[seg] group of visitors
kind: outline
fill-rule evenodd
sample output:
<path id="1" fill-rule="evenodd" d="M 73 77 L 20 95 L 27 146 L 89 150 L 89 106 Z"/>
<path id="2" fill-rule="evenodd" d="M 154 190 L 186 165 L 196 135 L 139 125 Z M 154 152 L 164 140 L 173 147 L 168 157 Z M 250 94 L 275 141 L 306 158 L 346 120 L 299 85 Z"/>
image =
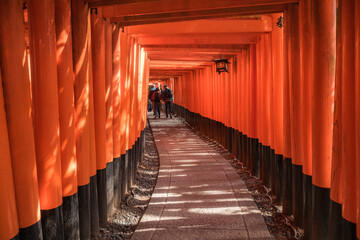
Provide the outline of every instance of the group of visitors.
<path id="1" fill-rule="evenodd" d="M 165 104 L 165 108 L 166 118 L 170 117 L 171 119 L 173 114 L 172 109 L 173 97 L 173 93 L 171 89 L 166 85 L 164 85 L 164 87 L 161 91 L 159 88 L 155 88 L 154 86 L 153 90 L 149 90 L 149 103 L 150 105 L 152 101 L 152 103 L 154 114 L 154 118 L 160 118 L 161 104 L 162 100 Z M 149 104 L 148 111 L 150 106 Z"/>

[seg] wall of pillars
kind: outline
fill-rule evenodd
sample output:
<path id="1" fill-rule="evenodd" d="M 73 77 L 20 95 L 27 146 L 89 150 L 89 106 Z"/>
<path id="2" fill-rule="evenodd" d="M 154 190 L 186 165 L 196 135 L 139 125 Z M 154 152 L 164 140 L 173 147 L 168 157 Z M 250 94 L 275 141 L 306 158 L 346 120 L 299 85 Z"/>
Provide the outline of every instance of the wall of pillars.
<path id="1" fill-rule="evenodd" d="M 130 37 L 125 29 L 104 18 L 100 9 L 89 9 L 85 1 L 52 0 L 43 2 L 35 1 L 28 1 L 24 12 L 22 0 L 0 2 L 0 178 L 0 239 L 89 239 L 99 233 L 99 227 L 106 224 L 107 219 L 124 200 L 125 195 L 134 184 L 137 164 L 142 157 L 145 127 L 149 71 L 149 63 L 147 55 L 137 41 Z"/>
<path id="2" fill-rule="evenodd" d="M 275 25 L 281 14 L 273 14 L 273 28 L 271 32 L 259 35 L 257 41 L 230 59 L 229 73 L 216 74 L 214 66 L 199 69 L 175 79 L 174 90 L 176 112 L 198 129 L 223 144 L 231 153 L 239 158 L 252 174 L 262 179 L 264 184 L 276 197 L 277 204 L 282 206 L 285 215 L 294 217 L 295 224 L 304 229 L 305 239 L 355 239 L 360 237 L 360 164 L 360 20 L 360 2 L 348 0 L 337 1 L 332 0 L 320 1 L 303 0 L 298 4 L 292 4 L 282 15 L 284 22 L 282 29 Z"/>

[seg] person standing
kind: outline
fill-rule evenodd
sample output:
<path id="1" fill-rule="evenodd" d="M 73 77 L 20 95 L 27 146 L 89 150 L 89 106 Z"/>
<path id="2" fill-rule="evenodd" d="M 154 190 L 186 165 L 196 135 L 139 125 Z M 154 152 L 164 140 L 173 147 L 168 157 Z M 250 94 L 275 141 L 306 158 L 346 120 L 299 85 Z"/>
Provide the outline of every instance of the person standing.
<path id="1" fill-rule="evenodd" d="M 173 93 L 171 89 L 166 85 L 164 85 L 164 89 L 162 93 L 163 97 L 162 95 L 165 104 L 166 112 L 166 117 L 167 119 L 170 114 L 170 118 L 172 118 L 172 109 L 173 97 Z"/>
<path id="2" fill-rule="evenodd" d="M 155 116 L 154 118 L 158 117 L 159 119 L 160 117 L 161 101 L 162 98 L 159 88 L 156 88 L 156 89 L 152 96 L 152 99 L 154 103 L 154 110 Z"/>

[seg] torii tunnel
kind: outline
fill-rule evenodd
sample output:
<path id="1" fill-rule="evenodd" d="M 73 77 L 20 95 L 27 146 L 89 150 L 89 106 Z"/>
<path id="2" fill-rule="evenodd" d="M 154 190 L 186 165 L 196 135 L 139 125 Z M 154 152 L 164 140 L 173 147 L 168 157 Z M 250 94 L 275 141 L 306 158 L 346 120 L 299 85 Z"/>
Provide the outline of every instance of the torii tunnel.
<path id="1" fill-rule="evenodd" d="M 149 83 L 167 84 L 174 92 L 174 111 L 197 129 L 220 142 L 275 194 L 277 203 L 288 217 L 292 215 L 297 226 L 304 230 L 305 239 L 356 239 L 360 237 L 360 0 L 43 0 L 0 0 L 0 239 L 88 239 L 98 234 L 100 228 L 120 205 L 133 183 L 137 165 L 144 152 L 144 130 L 146 126 Z M 213 60 L 222 57 L 229 60 L 228 72 L 218 74 Z"/>

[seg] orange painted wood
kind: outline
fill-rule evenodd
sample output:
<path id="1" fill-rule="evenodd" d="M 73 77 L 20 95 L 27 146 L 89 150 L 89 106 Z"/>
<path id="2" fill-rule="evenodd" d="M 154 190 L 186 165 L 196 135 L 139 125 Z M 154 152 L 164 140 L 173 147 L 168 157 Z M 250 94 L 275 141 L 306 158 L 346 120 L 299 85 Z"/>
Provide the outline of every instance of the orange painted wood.
<path id="1" fill-rule="evenodd" d="M 264 44 L 264 66 L 263 85 L 264 89 L 263 96 L 264 96 L 263 103 L 264 119 L 263 144 L 267 146 L 271 146 L 271 136 L 272 132 L 271 125 L 271 103 L 272 105 L 271 96 L 271 91 L 272 73 L 271 50 L 271 42 L 270 35 L 268 34 L 264 34 L 264 40 L 263 38 Z"/>
<path id="2" fill-rule="evenodd" d="M 355 1 L 344 0 L 341 2 L 342 6 L 342 17 L 341 21 L 343 25 L 342 30 L 342 79 L 342 160 L 342 168 L 343 172 L 342 176 L 343 180 L 343 193 L 342 216 L 347 220 L 354 223 L 356 222 L 356 198 L 355 189 L 357 188 L 356 183 L 356 155 L 355 130 L 354 132 L 355 124 L 355 55 L 354 51 L 355 45 L 354 23 L 355 21 Z M 328 10 L 324 5 L 324 11 Z"/>
<path id="3" fill-rule="evenodd" d="M 0 59 L 2 71 L 3 90 L 6 107 L 6 114 L 14 180 L 19 227 L 24 228 L 32 225 L 40 220 L 40 203 L 39 198 L 35 148 L 33 126 L 31 112 L 29 75 L 28 64 L 26 54 L 26 46 L 24 41 L 25 37 L 22 6 L 22 1 L 18 0 L 12 1 L 4 1 L 0 3 Z"/>
<path id="4" fill-rule="evenodd" d="M 154 34 L 158 35 L 187 34 L 201 34 L 216 33 L 220 34 L 237 33 L 251 33 L 268 32 L 272 31 L 272 21 L 271 17 L 262 16 L 261 20 L 255 19 L 232 19 L 210 20 L 200 20 L 184 22 L 169 23 L 149 24 L 145 25 L 135 26 L 128 27 L 129 34 L 140 34 L 144 35 L 149 34 L 154 35 Z M 106 11 L 104 8 L 103 12 L 104 16 Z"/>
<path id="5" fill-rule="evenodd" d="M 285 11 L 284 14 L 284 68 L 284 72 L 283 101 L 283 122 L 284 142 L 283 140 L 284 146 L 284 157 L 286 158 L 290 158 L 292 157 L 291 140 L 291 120 L 290 115 L 291 95 L 289 83 L 289 55 L 288 51 L 289 47 L 289 33 L 290 35 L 289 29 L 290 31 L 289 20 L 290 20 L 288 11 Z"/>
<path id="6" fill-rule="evenodd" d="M 112 88 L 113 110 L 113 154 L 114 158 L 120 157 L 121 151 L 120 138 L 121 134 L 120 127 L 120 115 L 121 99 L 120 78 L 120 27 L 114 24 L 112 37 L 113 37 L 112 43 L 113 59 L 113 63 Z"/>
<path id="7" fill-rule="evenodd" d="M 87 48 L 89 56 L 89 104 L 90 126 L 90 177 L 94 177 L 97 173 L 96 147 L 95 124 L 94 103 L 94 86 L 93 81 L 94 83 L 93 72 L 93 67 L 92 60 L 93 62 L 92 54 L 92 50 L 91 29 L 91 22 L 90 11 L 88 14 L 88 19 L 87 24 L 88 30 L 87 34 L 88 42 L 88 48 Z"/>
<path id="8" fill-rule="evenodd" d="M 57 66 L 57 71 L 59 106 L 60 139 L 61 153 L 62 192 L 64 197 L 76 194 L 78 185 L 77 176 L 76 142 L 75 127 L 75 114 L 74 91 L 74 76 L 72 71 L 73 67 L 72 40 L 71 17 L 71 3 L 67 0 L 55 0 L 56 44 Z"/>
<path id="9" fill-rule="evenodd" d="M 338 20 L 336 24 L 336 55 L 335 78 L 334 105 L 334 113 L 333 136 L 333 140 L 331 168 L 331 179 L 330 198 L 337 203 L 342 204 L 342 187 L 343 189 L 342 176 L 343 173 L 342 168 L 342 21 Z M 342 20 L 342 5 L 339 3 L 338 8 L 337 17 Z"/>
<path id="10" fill-rule="evenodd" d="M 87 6 L 81 1 L 72 1 L 71 11 L 72 9 L 72 18 L 73 48 L 73 59 L 75 80 L 74 89 L 74 93 L 76 116 L 75 120 L 76 128 L 76 151 L 78 175 L 78 185 L 83 186 L 88 184 L 90 180 L 90 117 L 89 112 L 90 108 L 89 103 L 90 99 L 89 95 L 90 81 L 89 77 L 90 75 L 89 68 L 90 70 L 89 55 L 87 42 L 88 36 L 88 11 Z"/>
<path id="11" fill-rule="evenodd" d="M 191 0 L 183 0 L 163 1 L 165 0 L 155 3 L 149 2 L 138 4 L 130 4 L 124 5 L 103 7 L 105 16 L 117 16 L 136 15 L 156 13 L 178 12 L 181 11 L 192 11 L 206 9 L 217 9 L 228 8 L 241 7 L 260 6 L 278 4 L 294 2 L 298 2 L 298 0 L 245 0 L 241 1 L 231 0 L 214 1 L 198 0 L 197 1 Z"/>
<path id="12" fill-rule="evenodd" d="M 16 236 L 19 231 L 19 227 L 17 214 L 15 193 L 13 173 L 11 159 L 8 130 L 7 126 L 5 109 L 5 105 L 3 91 L 3 84 L 1 74 L 1 68 L 0 71 L 0 133 L 1 131 L 0 140 L 0 190 L 0 212 L 2 213 L 0 219 L 0 239 L 10 239 Z"/>
<path id="13" fill-rule="evenodd" d="M 355 97 L 356 105 L 355 103 L 356 113 L 356 165 L 356 169 L 360 169 L 360 151 L 358 151 L 360 143 L 360 3 L 358 0 L 355 4 L 355 61 Z M 357 193 L 357 204 L 356 208 L 357 216 L 357 238 L 360 238 L 360 200 L 359 202 L 360 196 L 360 190 L 358 186 L 360 186 L 360 174 L 357 170 L 356 177 Z"/>
<path id="14" fill-rule="evenodd" d="M 128 95 L 129 93 L 128 73 L 127 69 L 128 65 L 127 38 L 127 32 L 122 33 L 120 30 L 120 47 L 121 45 L 120 52 L 120 93 L 121 97 L 120 120 L 120 138 L 121 154 L 125 154 L 128 146 L 128 140 L 127 136 L 128 132 L 128 120 L 129 102 L 130 100 Z M 114 28 L 116 27 L 118 26 L 114 26 Z"/>
<path id="15" fill-rule="evenodd" d="M 113 150 L 113 110 L 112 77 L 112 71 L 113 73 L 112 66 L 112 26 L 109 20 L 107 18 L 105 21 L 105 96 L 106 118 L 106 161 L 107 163 L 112 162 L 114 157 Z"/>
<path id="16" fill-rule="evenodd" d="M 313 51 L 311 39 L 312 35 L 311 14 L 311 4 L 310 0 L 305 0 L 300 3 L 299 8 L 299 12 L 300 22 L 299 26 L 300 34 L 300 74 L 302 94 L 300 114 L 301 116 L 301 125 L 302 133 L 301 137 L 303 157 L 303 173 L 309 176 L 313 175 L 312 174 L 312 147 L 311 124 L 311 80 L 313 76 L 312 65 L 313 67 Z"/>
<path id="17" fill-rule="evenodd" d="M 313 41 L 315 50 L 314 55 L 314 63 L 313 67 L 314 75 L 311 86 L 312 105 L 311 106 L 312 116 L 316 116 L 316 121 L 312 117 L 312 149 L 316 149 L 313 153 L 313 176 L 312 181 L 314 185 L 325 188 L 330 188 L 330 177 L 332 145 L 332 138 L 334 111 L 333 111 L 335 75 L 334 76 L 335 66 L 334 58 L 335 60 L 336 48 L 335 44 L 336 38 L 335 20 L 336 14 L 336 5 L 335 1 L 329 0 L 318 2 L 313 2 L 312 7 L 313 11 L 312 22 L 314 29 Z"/>
<path id="18" fill-rule="evenodd" d="M 276 155 L 277 154 L 284 155 L 284 149 L 283 116 L 283 104 L 284 69 L 285 62 L 284 61 L 284 49 L 283 28 L 279 28 L 276 24 L 279 18 L 283 16 L 283 14 L 273 14 L 273 30 L 271 34 L 272 40 L 272 63 L 273 72 L 273 103 L 274 119 L 273 130 L 274 128 L 273 137 L 273 142 Z"/>
<path id="19" fill-rule="evenodd" d="M 257 122 L 258 132 L 257 139 L 258 137 L 260 143 L 262 143 L 262 133 L 263 129 L 262 122 L 262 96 L 263 98 L 262 91 L 262 75 L 263 77 L 262 70 L 262 56 L 264 56 L 261 53 L 262 44 L 260 39 L 256 45 L 256 54 L 257 74 L 257 111 L 258 115 Z"/>
<path id="20" fill-rule="evenodd" d="M 257 99 L 257 87 L 258 89 L 257 82 L 257 68 L 256 63 L 257 59 L 256 52 L 256 46 L 257 45 L 254 44 L 250 45 L 250 82 L 250 111 L 249 120 L 250 122 L 249 137 L 254 138 L 258 138 L 258 134 L 257 115 L 258 110 L 257 107 L 258 102 Z"/>
<path id="21" fill-rule="evenodd" d="M 289 9 L 289 16 L 291 20 L 290 24 L 290 28 L 289 59 L 289 81 L 290 85 L 291 97 L 292 98 L 290 107 L 291 125 L 291 135 L 292 163 L 296 165 L 302 165 L 303 161 L 303 154 L 302 141 L 301 141 L 303 132 L 301 126 L 301 100 L 302 92 L 300 78 L 300 53 L 299 30 L 299 5 L 292 5 Z"/>
<path id="22" fill-rule="evenodd" d="M 106 122 L 105 83 L 105 64 L 106 60 L 105 55 L 105 22 L 101 15 L 101 10 L 98 10 L 98 14 L 92 13 L 91 16 L 91 35 L 92 43 L 91 47 L 92 53 L 92 60 L 94 100 L 94 110 L 95 132 L 96 154 L 96 158 L 97 170 L 105 169 L 107 161 L 106 160 Z"/>
<path id="23" fill-rule="evenodd" d="M 55 1 L 48 1 L 41 3 L 37 1 L 29 1 L 29 8 L 30 36 L 30 44 L 32 75 L 32 87 L 34 114 L 34 122 L 35 138 L 36 156 L 38 172 L 38 180 L 40 204 L 42 210 L 46 210 L 56 208 L 62 204 L 62 185 L 60 141 L 59 130 L 59 108 L 58 97 L 57 74 L 56 45 L 55 26 L 54 22 L 55 18 Z"/>

